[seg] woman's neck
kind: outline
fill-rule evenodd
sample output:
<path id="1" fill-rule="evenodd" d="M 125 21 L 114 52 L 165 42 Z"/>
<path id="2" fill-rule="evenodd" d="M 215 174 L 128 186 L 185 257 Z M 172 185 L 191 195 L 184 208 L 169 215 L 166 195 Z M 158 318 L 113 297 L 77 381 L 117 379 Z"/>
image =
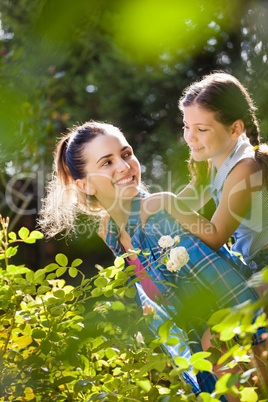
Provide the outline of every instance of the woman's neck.
<path id="1" fill-rule="evenodd" d="M 121 231 L 124 230 L 130 215 L 132 203 L 132 199 L 127 199 L 129 200 L 121 200 L 120 202 L 116 203 L 116 205 L 109 209 L 107 211 L 112 218 L 115 222 Z"/>

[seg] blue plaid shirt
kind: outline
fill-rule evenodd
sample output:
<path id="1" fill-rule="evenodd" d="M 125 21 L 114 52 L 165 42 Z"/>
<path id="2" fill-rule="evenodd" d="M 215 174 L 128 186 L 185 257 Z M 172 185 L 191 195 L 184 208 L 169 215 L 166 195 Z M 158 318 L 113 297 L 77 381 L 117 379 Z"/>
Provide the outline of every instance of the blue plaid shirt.
<path id="1" fill-rule="evenodd" d="M 143 229 L 140 221 L 140 201 L 147 195 L 141 192 L 132 200 L 132 209 L 125 229 L 131 237 L 131 243 L 134 249 L 149 250 L 149 255 L 145 256 L 140 252 L 139 259 L 164 297 L 174 309 L 168 309 L 169 313 L 176 325 L 187 333 L 190 340 L 195 341 L 192 346 L 192 350 L 196 352 L 201 350 L 201 338 L 206 328 L 206 322 L 212 313 L 222 308 L 234 306 L 250 299 L 254 301 L 258 299 L 256 292 L 247 286 L 245 279 L 234 266 L 233 260 L 221 252 L 217 254 L 193 235 L 180 226 L 165 210 L 155 214 L 148 219 Z M 168 271 L 165 264 L 161 262 L 162 250 L 157 242 L 163 235 L 180 236 L 179 246 L 185 247 L 190 257 L 190 261 L 178 271 L 174 272 Z M 119 241 L 119 229 L 111 217 L 109 222 L 106 239 L 106 243 L 116 256 L 121 256 L 124 252 Z M 201 372 L 199 380 L 200 390 L 210 392 L 214 390 L 215 381 L 209 373 Z M 142 293 L 142 288 L 136 286 L 138 301 L 143 304 L 144 295 Z"/>

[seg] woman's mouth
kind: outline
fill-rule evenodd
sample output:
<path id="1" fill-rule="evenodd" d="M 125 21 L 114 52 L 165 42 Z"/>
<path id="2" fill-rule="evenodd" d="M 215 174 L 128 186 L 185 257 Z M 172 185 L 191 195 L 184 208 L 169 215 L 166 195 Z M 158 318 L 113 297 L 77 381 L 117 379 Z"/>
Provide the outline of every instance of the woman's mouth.
<path id="1" fill-rule="evenodd" d="M 130 183 L 134 181 L 134 176 L 129 176 L 131 177 L 121 179 L 115 182 L 115 184 L 123 185 L 126 184 Z"/>

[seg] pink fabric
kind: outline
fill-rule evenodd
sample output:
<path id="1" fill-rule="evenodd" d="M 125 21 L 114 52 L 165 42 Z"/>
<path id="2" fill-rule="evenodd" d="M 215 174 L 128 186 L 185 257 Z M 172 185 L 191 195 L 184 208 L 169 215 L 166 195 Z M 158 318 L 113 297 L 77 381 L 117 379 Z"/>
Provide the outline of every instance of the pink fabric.
<path id="1" fill-rule="evenodd" d="M 161 293 L 160 291 L 154 283 L 151 278 L 148 277 L 144 279 L 140 279 L 139 283 L 142 285 L 143 289 L 147 295 L 151 300 L 156 301 L 155 296 L 161 297 Z M 147 276 L 147 273 L 138 258 L 138 257 L 134 260 L 130 260 L 127 256 L 126 261 L 127 261 L 129 265 L 135 265 L 136 267 L 134 271 L 137 277 Z"/>

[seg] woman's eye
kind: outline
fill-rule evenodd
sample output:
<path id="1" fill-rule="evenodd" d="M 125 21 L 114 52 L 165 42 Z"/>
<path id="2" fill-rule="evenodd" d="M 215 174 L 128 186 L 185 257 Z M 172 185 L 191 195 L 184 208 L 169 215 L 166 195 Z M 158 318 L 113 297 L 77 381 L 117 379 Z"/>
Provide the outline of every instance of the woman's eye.
<path id="1" fill-rule="evenodd" d="M 125 158 L 127 158 L 131 156 L 133 154 L 129 151 L 127 152 L 122 156 Z"/>
<path id="2" fill-rule="evenodd" d="M 201 132 L 205 132 L 209 130 L 206 129 L 203 129 L 199 128 L 200 133 Z"/>
<path id="3" fill-rule="evenodd" d="M 108 160 L 106 161 L 101 165 L 103 166 L 107 166 L 111 164 L 111 161 Z"/>
<path id="4" fill-rule="evenodd" d="M 189 128 L 185 125 L 183 126 L 182 127 L 183 130 L 185 130 Z"/>

